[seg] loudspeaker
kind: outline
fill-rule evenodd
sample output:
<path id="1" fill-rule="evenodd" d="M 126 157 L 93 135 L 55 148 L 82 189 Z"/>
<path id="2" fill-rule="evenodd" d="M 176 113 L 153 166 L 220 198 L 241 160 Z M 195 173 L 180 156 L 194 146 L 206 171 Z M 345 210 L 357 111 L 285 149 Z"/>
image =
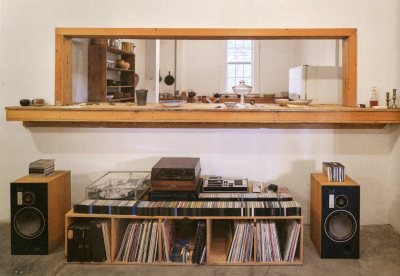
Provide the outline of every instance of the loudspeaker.
<path id="1" fill-rule="evenodd" d="M 311 195 L 310 199 L 311 203 L 310 218 L 310 236 L 321 258 L 333 258 L 354 259 L 359 258 L 360 200 L 360 186 L 349 177 L 347 175 L 344 182 L 329 182 L 327 176 L 321 173 L 313 173 L 311 176 Z"/>
<path id="2" fill-rule="evenodd" d="M 71 179 L 69 171 L 55 171 L 52 175 L 45 177 L 26 176 L 14 181 L 10 185 L 11 225 L 11 255 L 43 255 L 48 254 L 56 248 L 64 238 L 64 217 L 71 207 Z"/>

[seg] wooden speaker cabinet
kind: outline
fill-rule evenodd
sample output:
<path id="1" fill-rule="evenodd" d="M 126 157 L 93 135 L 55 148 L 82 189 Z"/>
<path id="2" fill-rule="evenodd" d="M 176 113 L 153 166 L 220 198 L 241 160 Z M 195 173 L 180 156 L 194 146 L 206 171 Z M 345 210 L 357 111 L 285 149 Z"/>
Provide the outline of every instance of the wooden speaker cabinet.
<path id="1" fill-rule="evenodd" d="M 71 208 L 71 178 L 70 171 L 56 171 L 48 177 L 34 177 L 28 175 L 10 183 L 11 226 L 11 254 L 16 255 L 41 255 L 48 254 L 56 248 L 61 243 L 64 238 L 64 216 Z"/>
<path id="2" fill-rule="evenodd" d="M 359 258 L 360 199 L 360 186 L 349 177 L 347 175 L 344 182 L 329 182 L 327 176 L 322 173 L 313 173 L 311 176 L 311 191 L 310 200 L 311 204 L 310 211 L 310 236 L 321 258 L 343 258 L 348 259 L 355 258 Z"/>

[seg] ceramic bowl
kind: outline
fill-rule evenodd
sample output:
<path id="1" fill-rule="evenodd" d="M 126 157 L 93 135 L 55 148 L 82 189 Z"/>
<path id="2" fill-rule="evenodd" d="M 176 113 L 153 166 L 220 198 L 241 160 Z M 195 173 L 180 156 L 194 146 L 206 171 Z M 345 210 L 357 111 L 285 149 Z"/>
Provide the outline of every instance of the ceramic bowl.
<path id="1" fill-rule="evenodd" d="M 183 101 L 181 100 L 160 100 L 159 103 L 164 107 L 178 107 L 182 105 L 183 103 Z"/>
<path id="2" fill-rule="evenodd" d="M 225 106 L 228 108 L 233 108 L 238 104 L 235 102 L 224 102 Z"/>

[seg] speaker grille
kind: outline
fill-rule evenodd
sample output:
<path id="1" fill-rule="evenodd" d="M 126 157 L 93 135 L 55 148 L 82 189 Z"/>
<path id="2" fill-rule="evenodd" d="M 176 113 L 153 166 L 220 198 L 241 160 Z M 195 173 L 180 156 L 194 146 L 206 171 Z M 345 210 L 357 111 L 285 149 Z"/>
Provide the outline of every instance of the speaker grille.
<path id="1" fill-rule="evenodd" d="M 336 242 L 345 242 L 352 238 L 356 232 L 357 228 L 357 223 L 355 218 L 350 212 L 343 210 L 338 210 L 329 214 L 326 219 L 324 225 L 325 231 L 328 237 L 332 240 Z"/>
<path id="2" fill-rule="evenodd" d="M 32 239 L 38 237 L 43 231 L 45 227 L 45 219 L 43 215 L 37 208 L 30 207 L 26 207 L 19 210 L 16 214 L 14 218 L 14 228 L 17 234 L 26 239 Z"/>

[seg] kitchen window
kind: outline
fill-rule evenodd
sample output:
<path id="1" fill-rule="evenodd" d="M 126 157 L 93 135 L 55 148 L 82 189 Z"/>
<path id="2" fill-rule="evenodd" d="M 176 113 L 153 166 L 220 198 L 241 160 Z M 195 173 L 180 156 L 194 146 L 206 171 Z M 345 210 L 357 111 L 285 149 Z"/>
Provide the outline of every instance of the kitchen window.
<path id="1" fill-rule="evenodd" d="M 239 84 L 239 81 L 244 80 L 246 84 L 250 85 L 254 84 L 254 40 L 227 40 L 226 47 L 226 91 L 232 92 L 232 86 Z"/>

